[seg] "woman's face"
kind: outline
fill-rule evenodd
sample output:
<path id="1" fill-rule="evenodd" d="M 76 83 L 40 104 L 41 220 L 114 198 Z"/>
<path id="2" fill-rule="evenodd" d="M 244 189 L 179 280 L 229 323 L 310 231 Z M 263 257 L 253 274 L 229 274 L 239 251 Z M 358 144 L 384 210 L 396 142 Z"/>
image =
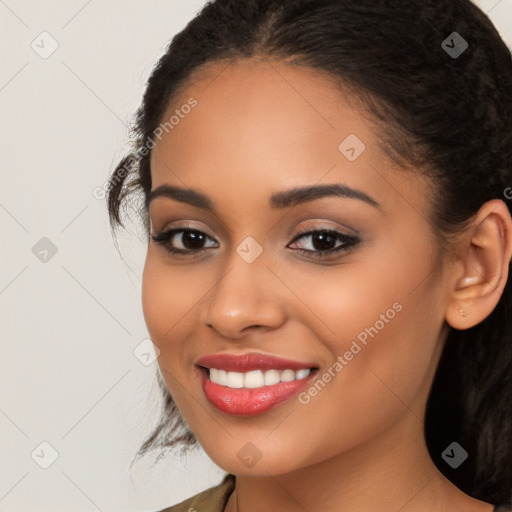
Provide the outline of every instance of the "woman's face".
<path id="1" fill-rule="evenodd" d="M 435 245 L 428 220 L 428 182 L 394 169 L 381 151 L 369 121 L 346 104 L 343 96 L 328 78 L 308 69 L 288 67 L 282 64 L 248 60 L 229 65 L 217 64 L 201 75 L 173 103 L 162 121 L 174 117 L 151 153 L 152 192 L 165 185 L 194 191 L 207 197 L 212 209 L 186 203 L 185 196 L 155 195 L 149 204 L 152 235 L 169 229 L 198 230 L 206 234 L 202 239 L 195 231 L 179 231 L 168 239 L 167 246 L 189 253 L 173 255 L 163 245 L 150 241 L 143 277 L 143 310 L 150 336 L 160 351 L 158 363 L 169 389 L 182 414 L 205 451 L 224 470 L 241 475 L 282 474 L 341 455 L 353 449 L 366 449 L 378 439 L 403 439 L 421 432 L 425 404 L 446 332 L 447 283 L 443 279 L 443 261 Z M 209 401 L 202 387 L 207 373 L 196 365 L 201 357 L 221 353 L 240 355 L 249 352 L 279 357 L 318 369 L 299 383 L 272 386 L 292 388 L 292 396 L 278 403 L 269 386 L 249 391 L 208 383 L 207 389 L 215 388 Z M 297 188 L 336 185 L 356 190 L 361 194 L 301 195 L 303 200 L 279 201 L 270 198 Z M 238 396 L 244 393 L 258 394 L 259 402 Z M 308 234 L 323 229 L 331 234 Z M 347 251 L 325 252 L 343 246 Z"/>

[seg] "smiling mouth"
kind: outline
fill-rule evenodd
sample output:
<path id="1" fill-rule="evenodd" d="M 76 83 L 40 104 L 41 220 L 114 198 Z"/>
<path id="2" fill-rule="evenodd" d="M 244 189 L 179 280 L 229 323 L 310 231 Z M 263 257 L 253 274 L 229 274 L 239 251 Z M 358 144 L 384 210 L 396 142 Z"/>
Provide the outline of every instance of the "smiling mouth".
<path id="1" fill-rule="evenodd" d="M 318 369 L 317 367 L 297 370 L 289 369 L 279 370 L 275 369 L 265 370 L 254 370 L 246 372 L 240 372 L 228 371 L 221 369 L 201 367 L 210 381 L 215 384 L 233 389 L 238 389 L 242 388 L 255 389 L 275 385 L 281 383 L 304 380 Z"/>
<path id="2" fill-rule="evenodd" d="M 263 413 L 289 400 L 307 386 L 317 375 L 320 366 L 311 361 L 307 362 L 299 361 L 259 352 L 252 351 L 243 353 L 230 353 L 224 352 L 203 356 L 195 361 L 196 367 L 199 371 L 202 389 L 207 400 L 217 409 L 226 414 L 240 416 L 251 416 Z"/>
<path id="3" fill-rule="evenodd" d="M 315 379 L 318 372 L 318 367 L 302 368 L 297 370 L 287 369 L 252 370 L 245 372 L 226 371 L 222 369 L 210 368 L 198 365 L 200 372 L 202 388 L 206 398 L 216 409 L 228 415 L 249 417 L 261 414 L 289 401 Z"/>

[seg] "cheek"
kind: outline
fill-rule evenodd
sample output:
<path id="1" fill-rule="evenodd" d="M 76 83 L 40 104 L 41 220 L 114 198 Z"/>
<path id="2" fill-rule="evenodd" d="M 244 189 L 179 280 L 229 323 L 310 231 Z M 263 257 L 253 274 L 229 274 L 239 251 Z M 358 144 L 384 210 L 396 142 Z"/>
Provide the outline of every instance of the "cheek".
<path id="1" fill-rule="evenodd" d="M 190 407 L 187 393 L 183 393 L 183 383 L 187 382 L 185 372 L 189 371 L 190 365 L 186 352 L 181 347 L 189 338 L 185 335 L 190 329 L 190 324 L 192 313 L 191 309 L 201 295 L 199 289 L 194 294 L 194 284 L 190 276 L 184 276 L 177 271 L 177 267 L 172 267 L 162 262 L 162 257 L 150 248 L 144 266 L 142 282 L 142 305 L 145 322 L 152 341 L 158 348 L 160 352 L 157 362 L 170 393 L 181 410 L 188 411 Z"/>
<path id="2" fill-rule="evenodd" d="M 390 422 L 408 408 L 403 404 L 410 404 L 418 393 L 423 392 L 432 375 L 443 316 L 435 282 L 428 279 L 421 281 L 421 277 L 429 274 L 428 260 L 413 266 L 396 260 L 387 264 L 360 266 L 357 272 L 351 272 L 349 267 L 341 267 L 337 277 L 332 270 L 324 276 L 304 274 L 294 291 L 307 306 L 309 317 L 302 320 L 314 331 L 314 337 L 320 339 L 331 355 L 331 361 L 326 361 L 332 375 L 325 375 L 327 385 L 318 384 L 319 391 L 311 390 L 314 395 L 306 407 L 310 407 L 311 417 L 338 416 L 337 420 L 325 423 L 325 435 L 334 434 L 328 425 L 341 426 L 352 440 L 360 437 L 365 429 L 371 430 Z M 359 418 L 357 422 L 346 422 L 347 411 Z M 325 408 L 326 403 L 338 404 L 333 410 Z"/>
<path id="3" fill-rule="evenodd" d="M 376 324 L 380 329 L 388 323 L 382 324 L 381 315 L 389 322 L 393 322 L 398 315 L 396 310 L 400 308 L 399 304 L 405 295 L 400 285 L 394 277 L 395 270 L 389 267 L 383 270 L 382 266 L 367 262 L 354 261 L 349 264 L 337 267 L 326 267 L 319 271 L 301 273 L 300 279 L 290 274 L 286 282 L 293 283 L 293 291 L 298 300 L 294 315 L 300 310 L 304 311 L 302 321 L 308 328 L 313 330 L 316 338 L 324 341 L 331 349 L 331 353 L 338 355 L 349 349 L 351 340 L 360 335 L 363 339 L 365 330 Z"/>
<path id="4" fill-rule="evenodd" d="M 379 242 L 363 256 L 347 256 L 347 263 L 336 267 L 325 267 L 319 271 L 302 273 L 300 279 L 288 277 L 288 282 L 294 283 L 293 292 L 306 307 L 300 307 L 305 312 L 302 320 L 329 349 L 334 358 L 350 350 L 353 341 L 357 341 L 363 350 L 355 358 L 377 366 L 407 369 L 412 367 L 418 370 L 422 364 L 428 365 L 430 355 L 434 350 L 443 322 L 443 306 L 440 293 L 439 280 L 432 276 L 436 263 L 431 247 L 425 245 L 426 235 L 411 246 Z M 401 247 L 392 251 L 390 247 Z"/>
<path id="5" fill-rule="evenodd" d="M 194 305 L 201 296 L 200 289 L 195 286 L 195 281 L 190 273 L 180 273 L 177 267 L 173 267 L 162 262 L 162 257 L 151 253 L 156 249 L 149 248 L 145 263 L 142 282 L 142 305 L 144 318 L 149 332 L 153 341 L 162 351 L 175 340 L 179 339 L 178 334 Z"/>

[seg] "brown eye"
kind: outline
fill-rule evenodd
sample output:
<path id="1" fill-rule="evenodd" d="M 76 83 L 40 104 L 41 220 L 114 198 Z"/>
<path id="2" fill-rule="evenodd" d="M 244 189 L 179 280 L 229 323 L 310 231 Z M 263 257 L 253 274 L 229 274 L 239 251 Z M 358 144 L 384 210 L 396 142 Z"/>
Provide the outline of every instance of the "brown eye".
<path id="1" fill-rule="evenodd" d="M 309 248 L 293 248 L 293 246 L 287 246 L 303 254 L 317 258 L 328 257 L 334 254 L 346 252 L 360 242 L 359 238 L 354 236 L 348 235 L 332 230 L 310 230 L 302 232 L 291 242 L 296 245 L 297 240 L 310 238 Z M 150 235 L 154 243 L 164 246 L 169 253 L 177 255 L 196 255 L 204 252 L 212 247 L 204 247 L 205 242 L 210 241 L 217 243 L 207 234 L 197 229 L 179 228 L 174 228 Z"/>
<path id="2" fill-rule="evenodd" d="M 310 230 L 302 233 L 294 239 L 293 243 L 304 238 L 310 238 L 311 242 L 308 244 L 310 248 L 306 249 L 302 248 L 296 249 L 303 254 L 310 255 L 314 257 L 326 257 L 334 253 L 345 252 L 359 243 L 360 239 L 354 236 L 347 235 L 333 230 Z M 335 244 L 339 241 L 339 245 Z"/>
<path id="3" fill-rule="evenodd" d="M 154 235 L 151 235 L 151 239 L 156 243 L 163 246 L 171 253 L 178 253 L 182 254 L 203 252 L 207 249 L 202 246 L 206 240 L 214 240 L 205 233 L 199 230 L 194 229 L 176 228 L 163 231 Z M 173 242 L 177 243 L 178 247 L 175 246 Z"/>

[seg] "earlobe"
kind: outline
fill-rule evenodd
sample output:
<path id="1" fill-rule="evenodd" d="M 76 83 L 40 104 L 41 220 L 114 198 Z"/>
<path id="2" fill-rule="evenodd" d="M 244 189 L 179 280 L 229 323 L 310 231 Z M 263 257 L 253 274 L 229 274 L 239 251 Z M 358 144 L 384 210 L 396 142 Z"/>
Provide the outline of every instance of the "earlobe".
<path id="1" fill-rule="evenodd" d="M 479 277 L 475 276 L 467 276 L 463 278 L 462 279 L 462 285 L 465 287 L 469 286 L 477 282 Z M 469 320 L 469 316 L 459 305 L 459 312 L 465 322 Z"/>
<path id="2" fill-rule="evenodd" d="M 472 224 L 458 243 L 461 256 L 458 261 L 457 270 L 459 274 L 455 281 L 447 306 L 446 315 L 446 321 L 456 329 L 462 330 L 475 326 L 484 320 L 495 308 L 503 292 L 508 276 L 508 272 L 512 249 L 512 221 L 507 207 L 502 200 L 493 200 L 487 202 L 481 207 Z M 462 264 L 463 271 L 460 276 L 460 269 Z"/>
<path id="3" fill-rule="evenodd" d="M 461 316 L 465 319 L 463 320 L 468 320 L 469 317 L 466 314 L 462 309 L 463 308 L 459 308 L 459 310 L 461 314 Z"/>

